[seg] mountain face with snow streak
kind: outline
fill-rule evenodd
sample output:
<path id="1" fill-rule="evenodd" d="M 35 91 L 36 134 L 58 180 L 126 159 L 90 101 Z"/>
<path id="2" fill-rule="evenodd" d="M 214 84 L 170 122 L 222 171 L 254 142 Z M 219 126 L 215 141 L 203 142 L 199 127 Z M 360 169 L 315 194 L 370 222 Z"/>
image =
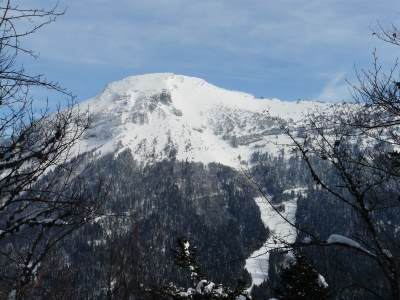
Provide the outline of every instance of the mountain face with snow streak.
<path id="1" fill-rule="evenodd" d="M 317 109 L 327 109 L 330 105 L 317 102 L 286 102 L 275 99 L 259 99 L 245 93 L 225 90 L 208 83 L 202 79 L 167 73 L 161 73 L 130 77 L 108 84 L 99 95 L 80 104 L 81 109 L 89 108 L 92 125 L 78 146 L 77 151 L 95 153 L 97 157 L 112 155 L 117 156 L 128 151 L 135 161 L 143 165 L 156 165 L 165 160 L 207 164 L 215 163 L 230 167 L 238 171 L 251 165 L 252 156 L 256 153 L 266 153 L 277 156 L 290 140 L 281 131 L 282 124 L 288 124 L 292 126 L 300 126 L 303 118 L 309 113 Z M 260 284 L 268 278 L 268 260 L 262 257 L 256 259 L 248 258 L 245 267 L 251 274 L 253 284 Z M 267 231 L 273 229 L 268 223 L 282 223 L 278 216 L 263 223 Z M 288 207 L 295 207 L 291 211 L 292 219 L 295 213 L 296 196 L 287 200 Z M 262 216 L 267 205 L 254 200 L 259 207 Z M 264 245 L 258 249 L 253 249 L 247 255 L 264 252 Z M 262 223 L 257 211 L 252 211 L 257 215 L 248 217 L 256 217 Z M 217 193 L 218 188 L 209 193 Z M 255 193 L 253 199 L 258 199 Z M 286 203 L 280 203 L 283 208 Z M 280 228 L 274 228 L 279 232 Z"/>
<path id="2" fill-rule="evenodd" d="M 296 239 L 296 233 L 284 223 L 271 207 L 260 199 L 260 194 L 242 173 L 244 168 L 256 179 L 264 193 L 269 195 L 279 211 L 293 222 L 297 221 L 297 203 L 314 194 L 315 183 L 306 175 L 307 169 L 295 155 L 285 155 L 285 147 L 290 141 L 281 131 L 282 124 L 300 128 L 306 115 L 316 110 L 330 111 L 331 105 L 317 102 L 286 102 L 275 99 L 258 99 L 248 94 L 222 89 L 197 78 L 165 73 L 129 77 L 109 84 L 99 95 L 79 104 L 79 110 L 90 109 L 91 126 L 76 146 L 75 152 L 82 161 L 79 178 L 88 178 L 88 190 L 97 193 L 104 191 L 109 195 L 104 207 L 105 215 L 119 215 L 117 219 L 100 217 L 64 242 L 62 255 L 67 257 L 68 269 L 80 269 L 71 288 L 77 300 L 87 296 L 84 291 L 91 293 L 89 299 L 106 299 L 111 290 L 116 300 L 137 292 L 138 287 L 160 287 L 172 281 L 182 285 L 187 284 L 187 278 L 175 264 L 172 250 L 177 239 L 185 238 L 198 248 L 200 262 L 210 279 L 232 287 L 242 278 L 248 287 L 264 297 L 273 296 L 257 285 L 276 281 L 276 270 L 284 258 L 272 254 L 262 255 L 265 250 L 278 247 L 275 237 L 283 234 L 292 241 Z M 104 257 L 114 257 L 111 261 Z"/>
<path id="3" fill-rule="evenodd" d="M 300 122 L 304 115 L 317 108 L 328 105 L 315 102 L 285 102 L 274 99 L 258 99 L 248 94 L 221 89 L 197 78 L 165 73 L 129 77 L 110 84 L 97 96 L 79 105 L 83 108 L 89 107 L 93 126 L 79 145 L 79 152 L 94 150 L 102 154 L 130 149 L 137 160 L 147 163 L 161 160 L 173 156 L 178 160 L 208 163 L 215 162 L 234 167 L 238 167 L 241 161 L 248 161 L 252 153 L 256 151 L 276 153 L 287 140 L 282 134 L 279 127 L 283 121 L 293 123 Z"/>

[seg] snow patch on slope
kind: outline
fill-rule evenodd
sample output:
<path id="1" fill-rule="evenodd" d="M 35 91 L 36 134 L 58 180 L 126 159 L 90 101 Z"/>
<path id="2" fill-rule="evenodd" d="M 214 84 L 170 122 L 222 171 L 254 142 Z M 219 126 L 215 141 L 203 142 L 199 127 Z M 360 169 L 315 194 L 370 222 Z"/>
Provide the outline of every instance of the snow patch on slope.
<path id="1" fill-rule="evenodd" d="M 246 261 L 245 267 L 252 277 L 252 286 L 256 285 L 257 286 L 268 280 L 269 263 L 270 251 L 281 248 L 285 246 L 283 242 L 290 243 L 294 242 L 296 238 L 296 229 L 281 217 L 283 217 L 293 224 L 295 223 L 295 217 L 297 206 L 297 196 L 292 199 L 274 207 L 268 203 L 264 197 L 257 197 L 255 200 L 260 210 L 262 220 L 265 226 L 270 231 L 270 235 L 262 247 L 254 252 L 252 254 Z M 304 188 L 285 190 L 284 193 L 299 192 L 304 192 Z M 280 216 L 276 210 L 280 211 Z"/>

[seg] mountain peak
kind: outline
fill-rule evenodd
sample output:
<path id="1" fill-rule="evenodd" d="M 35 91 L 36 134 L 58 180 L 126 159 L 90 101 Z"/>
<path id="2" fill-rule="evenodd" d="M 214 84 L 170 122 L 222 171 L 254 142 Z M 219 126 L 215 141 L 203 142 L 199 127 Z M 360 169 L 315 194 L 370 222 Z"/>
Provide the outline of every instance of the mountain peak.
<path id="1" fill-rule="evenodd" d="M 172 73 L 150 73 L 148 74 L 129 76 L 120 80 L 112 82 L 106 86 L 105 90 L 110 90 L 114 92 L 118 92 L 141 91 L 143 92 L 148 91 L 161 91 L 167 89 L 171 89 L 175 88 L 179 85 L 203 85 L 208 83 L 202 79 L 183 75 L 179 75 Z"/>
<path id="2" fill-rule="evenodd" d="M 252 153 L 261 150 L 277 154 L 279 145 L 287 142 L 279 130 L 280 122 L 284 120 L 288 122 L 300 123 L 303 115 L 321 105 L 314 102 L 287 102 L 274 99 L 258 99 L 246 93 L 231 91 L 215 86 L 199 78 L 167 73 L 155 73 L 129 77 L 108 84 L 101 94 L 85 102 L 89 107 L 93 121 L 92 126 L 81 145 L 81 151 L 95 150 L 102 153 L 119 151 L 126 148 L 130 149 L 136 159 L 145 162 L 157 161 L 173 155 L 180 160 L 200 161 L 205 163 L 216 162 L 237 167 L 240 160 L 249 161 Z"/>

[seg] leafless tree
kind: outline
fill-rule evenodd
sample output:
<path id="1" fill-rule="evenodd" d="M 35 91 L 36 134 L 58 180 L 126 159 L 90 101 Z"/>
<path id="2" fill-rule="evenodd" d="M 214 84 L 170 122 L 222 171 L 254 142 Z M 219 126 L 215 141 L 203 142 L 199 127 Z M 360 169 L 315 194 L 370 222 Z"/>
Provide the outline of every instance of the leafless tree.
<path id="1" fill-rule="evenodd" d="M 41 262 L 53 247 L 66 236 L 90 220 L 94 212 L 98 208 L 96 199 L 85 194 L 85 182 L 79 179 L 77 170 L 78 162 L 71 158 L 76 141 L 82 136 L 89 124 L 88 112 L 81 112 L 75 104 L 73 96 L 56 83 L 48 80 L 43 75 L 32 75 L 26 72 L 20 62 L 21 56 L 37 58 L 33 51 L 24 47 L 23 40 L 32 37 L 39 29 L 53 22 L 65 12 L 56 6 L 48 9 L 26 8 L 14 0 L 0 1 L 0 298 L 13 297 L 17 299 L 22 297 L 24 290 L 33 284 L 40 269 Z M 54 93 L 67 100 L 63 108 L 51 111 L 48 106 L 39 112 L 32 95 L 38 88 Z"/>
<path id="2" fill-rule="evenodd" d="M 306 119 L 305 129 L 300 135 L 295 127 L 283 126 L 284 132 L 291 138 L 293 150 L 300 154 L 316 184 L 346 206 L 355 215 L 351 222 L 359 229 L 358 235 L 350 238 L 334 235 L 323 241 L 315 234 L 309 232 L 310 240 L 305 243 L 299 241 L 287 247 L 330 246 L 353 249 L 365 256 L 367 260 L 378 265 L 390 291 L 392 299 L 400 299 L 400 244 L 398 235 L 400 206 L 400 147 L 400 81 L 397 61 L 391 70 L 385 73 L 374 52 L 373 68 L 357 72 L 358 82 L 351 86 L 355 103 L 336 105 L 333 113 L 317 112 L 310 114 Z M 375 34 L 382 39 L 398 46 L 397 28 L 392 33 L 380 27 L 380 32 Z M 326 170 L 332 170 L 336 180 L 329 180 Z M 325 169 L 318 166 L 325 165 Z"/>

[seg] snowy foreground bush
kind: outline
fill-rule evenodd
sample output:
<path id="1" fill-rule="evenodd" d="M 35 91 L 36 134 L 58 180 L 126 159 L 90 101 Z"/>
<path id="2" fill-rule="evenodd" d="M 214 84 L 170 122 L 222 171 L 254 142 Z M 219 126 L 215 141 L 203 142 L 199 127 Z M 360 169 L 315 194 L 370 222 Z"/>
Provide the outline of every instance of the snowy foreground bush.
<path id="1" fill-rule="evenodd" d="M 244 286 L 240 286 L 233 290 L 233 289 L 225 287 L 221 284 L 217 284 L 207 279 L 205 275 L 202 274 L 200 267 L 197 261 L 197 251 L 195 247 L 190 245 L 189 241 L 185 240 L 178 240 L 176 248 L 176 264 L 189 271 L 192 287 L 187 288 L 179 287 L 172 283 L 165 287 L 163 292 L 172 299 L 220 299 L 243 300 L 250 299 L 247 291 Z"/>

